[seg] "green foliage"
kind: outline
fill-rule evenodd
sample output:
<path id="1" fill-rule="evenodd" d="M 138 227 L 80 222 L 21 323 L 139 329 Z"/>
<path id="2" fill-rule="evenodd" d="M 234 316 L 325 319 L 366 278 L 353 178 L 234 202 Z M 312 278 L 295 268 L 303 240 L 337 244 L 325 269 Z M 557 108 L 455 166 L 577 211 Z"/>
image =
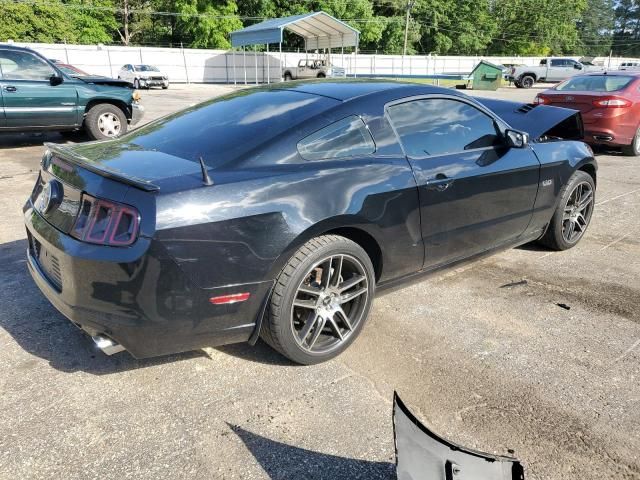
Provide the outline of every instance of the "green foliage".
<path id="1" fill-rule="evenodd" d="M 109 43 L 186 46 L 205 48 L 229 48 L 229 32 L 270 18 L 323 10 L 360 30 L 360 51 L 401 54 L 404 46 L 407 7 L 411 6 L 407 34 L 407 53 L 429 53 L 455 55 L 485 54 L 540 55 L 570 54 L 605 55 L 612 49 L 615 55 L 640 55 L 640 0 L 326 0 L 29 0 L 0 0 L 0 40 L 13 39 L 17 41 L 46 42 Z M 302 48 L 301 39 L 286 33 L 284 48 Z"/>
<path id="2" fill-rule="evenodd" d="M 235 2 L 230 0 L 217 1 L 205 0 L 176 0 L 175 5 L 176 11 L 184 15 L 176 22 L 176 28 L 182 35 L 188 45 L 197 48 L 219 48 L 223 49 L 230 48 L 229 33 L 242 27 L 241 21 L 236 17 L 237 11 L 237 6 Z"/>

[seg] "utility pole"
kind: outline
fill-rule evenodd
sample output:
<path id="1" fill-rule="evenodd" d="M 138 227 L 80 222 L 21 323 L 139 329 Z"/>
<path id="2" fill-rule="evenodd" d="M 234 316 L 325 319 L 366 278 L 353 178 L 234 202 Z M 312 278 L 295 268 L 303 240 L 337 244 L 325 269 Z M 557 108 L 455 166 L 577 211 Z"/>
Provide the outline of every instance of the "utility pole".
<path id="1" fill-rule="evenodd" d="M 410 12 L 413 7 L 415 3 L 415 0 L 408 0 L 406 7 L 406 17 L 404 37 L 404 43 L 402 59 L 402 74 L 404 74 L 404 57 L 406 56 L 408 37 L 408 31 L 410 16 Z"/>

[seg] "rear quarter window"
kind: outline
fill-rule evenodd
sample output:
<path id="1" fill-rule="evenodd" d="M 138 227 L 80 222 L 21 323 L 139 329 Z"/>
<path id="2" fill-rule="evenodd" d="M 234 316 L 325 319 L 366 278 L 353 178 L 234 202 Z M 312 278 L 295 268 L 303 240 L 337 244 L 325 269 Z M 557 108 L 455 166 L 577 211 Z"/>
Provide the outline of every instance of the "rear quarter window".
<path id="1" fill-rule="evenodd" d="M 306 137 L 297 144 L 298 151 L 303 158 L 307 160 L 336 159 L 371 154 L 375 152 L 375 144 L 369 131 L 361 118 L 355 115 L 344 118 L 325 127 Z"/>

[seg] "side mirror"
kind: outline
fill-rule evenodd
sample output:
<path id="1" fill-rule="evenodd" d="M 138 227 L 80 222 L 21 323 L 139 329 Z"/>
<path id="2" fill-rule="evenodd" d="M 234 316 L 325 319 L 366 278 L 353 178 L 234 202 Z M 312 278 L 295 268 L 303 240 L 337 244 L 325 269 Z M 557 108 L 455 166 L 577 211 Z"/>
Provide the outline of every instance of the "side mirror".
<path id="1" fill-rule="evenodd" d="M 523 148 L 527 146 L 529 142 L 529 137 L 527 133 L 509 129 L 505 130 L 505 137 L 507 146 L 514 148 Z"/>
<path id="2" fill-rule="evenodd" d="M 53 74 L 49 79 L 50 83 L 50 85 L 55 86 L 59 85 L 59 84 L 63 83 L 63 77 L 57 74 Z"/>
<path id="3" fill-rule="evenodd" d="M 574 69 L 581 70 L 583 69 L 583 66 L 582 65 L 578 63 L 574 63 Z"/>

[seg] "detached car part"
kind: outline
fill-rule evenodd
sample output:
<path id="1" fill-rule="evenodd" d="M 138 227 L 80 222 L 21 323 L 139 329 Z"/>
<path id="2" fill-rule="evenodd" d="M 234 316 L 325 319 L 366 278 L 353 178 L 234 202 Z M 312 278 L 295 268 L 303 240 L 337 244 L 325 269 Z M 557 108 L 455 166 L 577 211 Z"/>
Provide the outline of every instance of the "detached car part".
<path id="1" fill-rule="evenodd" d="M 496 456 L 462 447 L 439 436 L 430 430 L 413 415 L 401 400 L 395 392 L 393 416 L 396 456 L 397 480 L 524 480 L 524 470 L 520 461 L 513 457 Z"/>

